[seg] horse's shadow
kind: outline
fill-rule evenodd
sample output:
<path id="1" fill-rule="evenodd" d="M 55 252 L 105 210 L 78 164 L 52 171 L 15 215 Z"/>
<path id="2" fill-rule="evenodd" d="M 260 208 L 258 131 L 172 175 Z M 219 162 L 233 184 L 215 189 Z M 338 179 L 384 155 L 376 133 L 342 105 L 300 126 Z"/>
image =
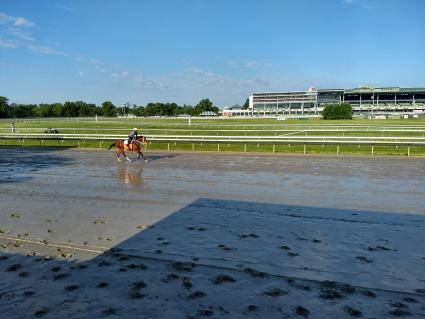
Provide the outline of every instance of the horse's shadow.
<path id="1" fill-rule="evenodd" d="M 179 155 L 177 154 L 167 154 L 165 155 L 145 155 L 145 158 L 150 162 L 165 159 L 170 159 L 175 157 Z"/>

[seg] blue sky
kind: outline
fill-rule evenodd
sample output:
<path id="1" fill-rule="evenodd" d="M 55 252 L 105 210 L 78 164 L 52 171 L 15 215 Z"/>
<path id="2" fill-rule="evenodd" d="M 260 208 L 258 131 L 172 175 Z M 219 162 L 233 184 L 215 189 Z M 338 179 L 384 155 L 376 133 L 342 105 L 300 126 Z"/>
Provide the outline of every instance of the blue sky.
<path id="1" fill-rule="evenodd" d="M 373 86 L 425 86 L 425 1 L 419 0 L 204 0 L 37 0 L 0 0 L 0 94 L 17 103 L 61 102 L 68 100 L 81 100 L 95 103 L 110 100 L 117 105 L 127 102 L 138 105 L 156 101 L 195 104 L 202 98 L 208 97 L 219 107 L 242 103 L 251 92 L 291 90 L 304 90 L 312 86 L 319 88 L 352 88 L 364 83 Z"/>

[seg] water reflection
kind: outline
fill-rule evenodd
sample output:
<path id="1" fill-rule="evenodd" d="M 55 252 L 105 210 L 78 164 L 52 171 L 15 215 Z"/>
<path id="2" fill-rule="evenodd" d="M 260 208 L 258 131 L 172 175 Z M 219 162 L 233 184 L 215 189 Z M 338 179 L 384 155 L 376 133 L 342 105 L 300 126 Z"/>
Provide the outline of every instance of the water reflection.
<path id="1" fill-rule="evenodd" d="M 127 166 L 118 166 L 117 169 L 117 175 L 119 180 L 125 184 L 132 187 L 139 186 L 143 185 L 144 182 L 142 174 L 143 169 Z"/>

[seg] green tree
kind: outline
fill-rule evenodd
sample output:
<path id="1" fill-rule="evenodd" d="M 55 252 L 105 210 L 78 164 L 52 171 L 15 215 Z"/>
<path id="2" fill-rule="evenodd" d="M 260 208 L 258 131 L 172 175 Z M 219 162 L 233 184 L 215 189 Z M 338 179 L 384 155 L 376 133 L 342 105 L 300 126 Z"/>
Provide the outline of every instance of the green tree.
<path id="1" fill-rule="evenodd" d="M 60 103 L 55 103 L 51 105 L 52 109 L 52 116 L 55 117 L 61 117 L 63 114 L 63 105 Z"/>
<path id="2" fill-rule="evenodd" d="M 218 107 L 214 106 L 212 102 L 207 98 L 206 99 L 202 99 L 195 107 L 193 111 L 194 114 L 192 115 L 199 115 L 204 112 L 207 111 L 211 111 L 216 113 L 220 112 L 219 111 Z"/>
<path id="3" fill-rule="evenodd" d="M 74 102 L 66 101 L 63 106 L 62 115 L 66 117 L 77 117 L 79 114 L 79 106 L 78 104 Z"/>
<path id="4" fill-rule="evenodd" d="M 249 98 L 247 98 L 244 104 L 243 103 L 242 109 L 246 110 L 247 109 L 249 108 Z"/>
<path id="5" fill-rule="evenodd" d="M 150 102 L 152 103 L 148 103 L 145 108 L 145 116 L 158 116 L 162 115 L 162 111 L 160 106 L 159 103 L 154 103 Z"/>
<path id="6" fill-rule="evenodd" d="M 184 104 L 182 108 L 182 113 L 180 114 L 194 115 L 194 108 L 193 106 Z"/>
<path id="7" fill-rule="evenodd" d="M 82 101 L 78 101 L 74 103 L 76 104 L 78 111 L 78 116 L 82 117 L 86 117 L 93 116 L 96 114 L 96 105 L 94 104 L 89 104 Z"/>
<path id="8" fill-rule="evenodd" d="M 9 117 L 22 118 L 35 116 L 36 114 L 35 110 L 37 109 L 37 105 L 33 104 L 18 104 L 14 103 L 10 105 L 9 106 Z"/>
<path id="9" fill-rule="evenodd" d="M 145 108 L 142 106 L 134 106 L 133 111 L 132 111 L 134 115 L 139 116 L 145 116 Z"/>
<path id="10" fill-rule="evenodd" d="M 8 117 L 9 116 L 10 108 L 9 110 L 8 99 L 6 97 L 0 96 L 0 118 Z"/>
<path id="11" fill-rule="evenodd" d="M 106 101 L 102 103 L 102 116 L 111 117 L 115 117 L 116 115 L 116 108 L 112 103 L 111 101 Z"/>
<path id="12" fill-rule="evenodd" d="M 130 103 L 126 102 L 121 107 L 117 107 L 116 110 L 116 114 L 120 116 L 128 115 L 130 112 L 130 107 L 131 107 Z"/>
<path id="13" fill-rule="evenodd" d="M 323 119 L 328 120 L 329 120 L 352 119 L 353 113 L 351 105 L 347 103 L 342 103 L 344 104 L 330 104 L 325 106 L 322 112 Z"/>
<path id="14" fill-rule="evenodd" d="M 49 117 L 53 116 L 53 112 L 52 105 L 50 104 L 39 104 L 37 108 L 34 110 L 35 116 L 40 117 Z"/>

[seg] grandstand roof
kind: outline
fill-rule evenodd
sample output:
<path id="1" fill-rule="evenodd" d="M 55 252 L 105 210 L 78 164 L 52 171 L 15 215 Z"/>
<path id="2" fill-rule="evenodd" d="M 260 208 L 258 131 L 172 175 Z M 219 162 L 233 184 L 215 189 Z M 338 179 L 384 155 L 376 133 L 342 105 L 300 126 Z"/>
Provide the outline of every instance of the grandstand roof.
<path id="1" fill-rule="evenodd" d="M 425 88 L 408 88 L 392 87 L 372 88 L 364 87 L 359 88 L 349 89 L 345 90 L 345 93 L 393 93 L 404 92 L 408 93 L 419 92 L 423 93 L 425 92 Z"/>

